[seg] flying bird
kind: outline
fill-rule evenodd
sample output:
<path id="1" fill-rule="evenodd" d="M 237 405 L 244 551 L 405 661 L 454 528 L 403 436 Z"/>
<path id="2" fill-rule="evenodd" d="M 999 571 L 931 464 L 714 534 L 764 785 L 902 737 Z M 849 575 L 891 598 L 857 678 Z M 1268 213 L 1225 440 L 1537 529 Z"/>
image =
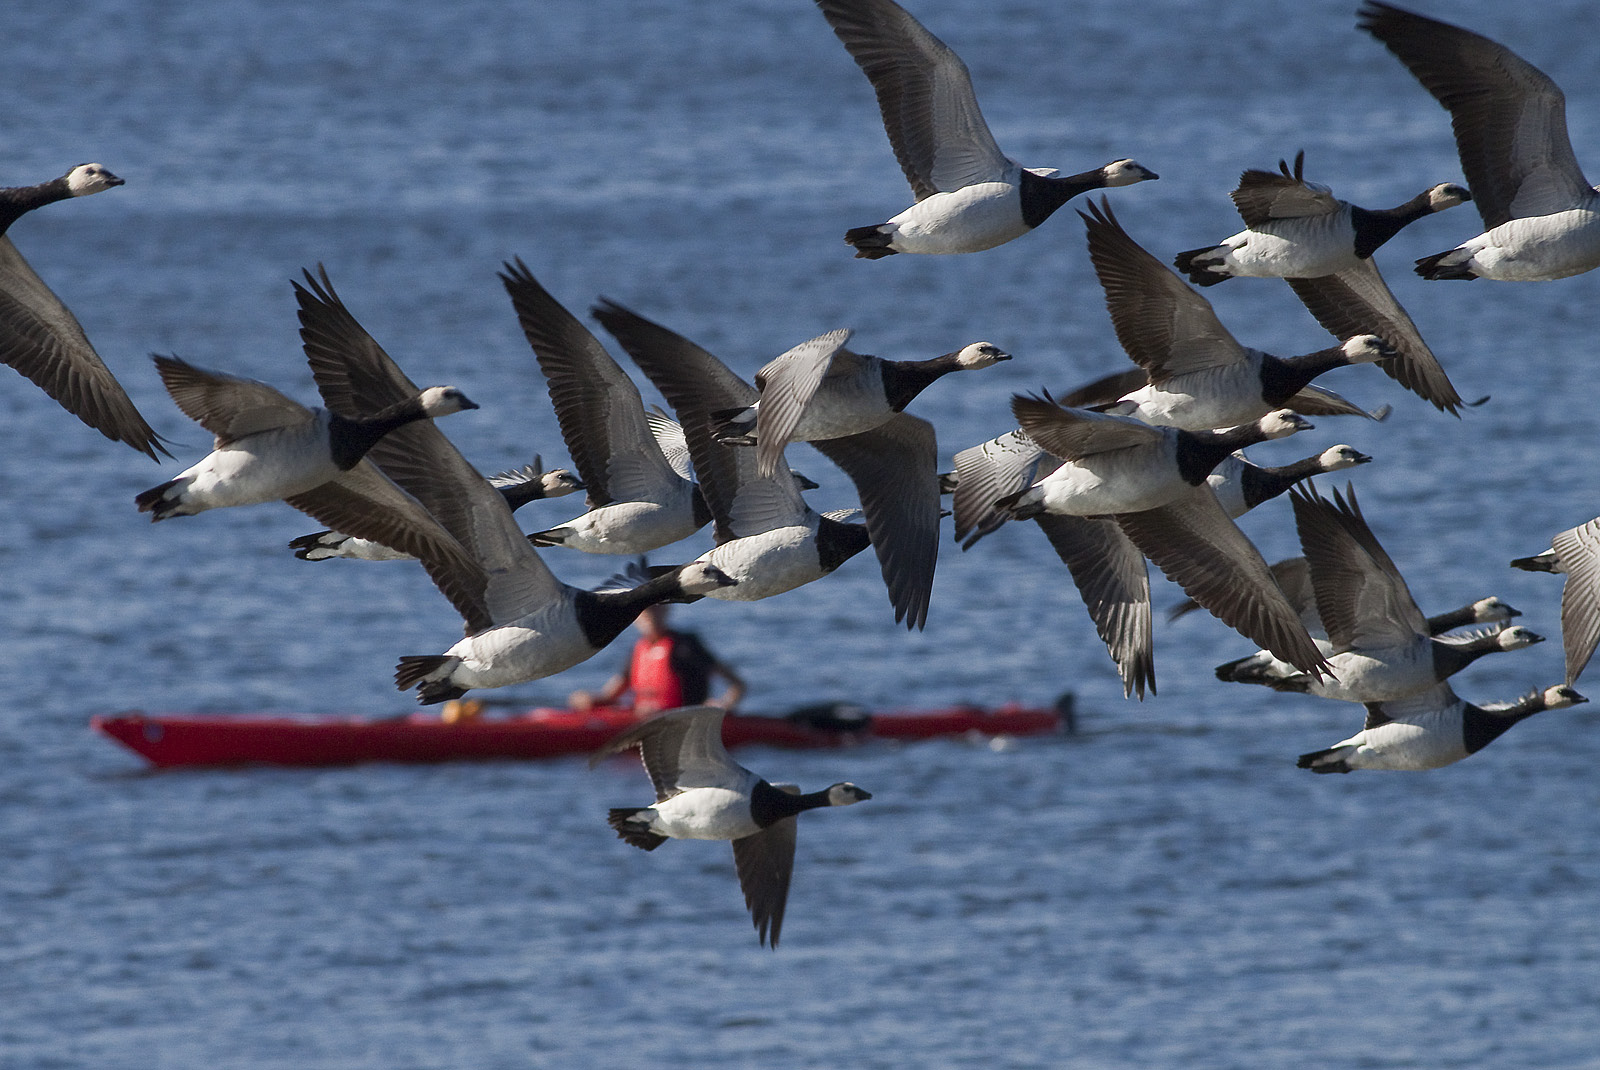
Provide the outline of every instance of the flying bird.
<path id="1" fill-rule="evenodd" d="M 762 475 L 758 450 L 717 441 L 715 413 L 747 409 L 759 399 L 759 392 L 713 355 L 691 341 L 612 302 L 603 300 L 593 311 L 676 410 L 713 516 L 717 546 L 702 556 L 738 580 L 737 586 L 711 595 L 730 600 L 759 600 L 826 576 L 871 543 L 897 619 L 916 629 L 925 623 L 937 557 L 939 495 L 934 432 L 928 421 L 900 412 L 872 431 L 814 443 L 852 477 L 860 496 L 865 525 L 850 522 L 840 513 L 817 514 L 802 498 L 793 478 L 781 463 L 771 475 Z"/>
<path id="2" fill-rule="evenodd" d="M 481 476 L 430 420 L 400 428 L 372 448 L 372 461 L 424 509 L 418 525 L 440 529 L 465 551 L 441 566 L 420 554 L 435 582 L 464 618 L 466 636 L 441 654 L 401 656 L 394 680 L 400 691 L 415 687 L 423 705 L 459 698 L 470 689 L 502 687 L 550 676 L 588 659 L 615 639 L 650 604 L 699 595 L 734 582 L 714 568 L 694 563 L 671 569 L 632 590 L 591 592 L 561 582 L 551 572 L 517 524 L 504 495 Z M 331 404 L 347 410 L 381 409 L 414 392 L 414 384 L 353 316 L 323 274 L 296 287 L 303 342 L 320 390 Z"/>
<path id="3" fill-rule="evenodd" d="M 391 545 L 397 533 L 389 530 L 387 518 L 366 512 L 360 505 L 374 473 L 360 464 L 380 438 L 409 423 L 479 407 L 453 386 L 436 386 L 399 397 L 363 416 L 348 416 L 329 408 L 307 408 L 266 383 L 194 366 L 176 357 L 155 356 L 157 370 L 179 409 L 215 436 L 213 452 L 174 478 L 136 495 L 138 511 L 152 513 L 152 522 L 218 508 L 258 504 L 281 499 L 315 517 L 351 533 Z"/>
<path id="4" fill-rule="evenodd" d="M 1425 279 L 1548 281 L 1576 275 L 1600 267 L 1600 193 L 1585 178 L 1569 139 L 1563 92 L 1551 78 L 1501 44 L 1473 32 L 1375 0 L 1368 0 L 1358 12 L 1358 25 L 1386 46 L 1450 114 L 1460 162 L 1486 230 L 1453 248 L 1418 260 L 1415 271 Z"/>
<path id="5" fill-rule="evenodd" d="M 1485 747 L 1518 722 L 1537 713 L 1584 703 L 1589 700 L 1565 684 L 1538 690 L 1510 702 L 1478 706 L 1461 700 L 1447 683 L 1441 682 L 1429 689 L 1401 700 L 1369 703 L 1363 731 L 1327 749 L 1300 755 L 1296 765 L 1316 773 L 1347 773 L 1357 769 L 1424 770 L 1437 768 L 1462 760 Z"/>
<path id="6" fill-rule="evenodd" d="M 1342 340 L 1367 333 L 1380 337 L 1396 351 L 1396 359 L 1380 364 L 1381 369 L 1442 411 L 1456 414 L 1462 400 L 1418 330 L 1383 279 L 1371 254 L 1409 223 L 1471 200 L 1470 191 L 1455 183 L 1438 184 L 1393 209 L 1368 210 L 1334 198 L 1328 187 L 1303 179 L 1304 152 L 1297 154 L 1293 168 L 1280 160 L 1280 171 L 1246 170 L 1231 196 L 1247 228 L 1215 246 L 1179 253 L 1174 262 L 1196 285 L 1207 286 L 1241 276 L 1284 278 L 1320 324 Z"/>
<path id="7" fill-rule="evenodd" d="M 11 225 L 27 212 L 57 201 L 98 193 L 125 184 L 123 180 L 98 163 L 84 163 L 57 179 L 31 186 L 0 189 L 0 360 L 32 381 L 86 425 L 155 459 L 158 452 L 171 456 L 160 437 L 150 427 L 91 344 L 76 317 L 44 283 L 6 235 Z"/>
<path id="8" fill-rule="evenodd" d="M 948 254 L 977 252 L 1008 242 L 1039 226 L 1067 201 L 1087 191 L 1157 179 L 1158 175 L 1129 158 L 1066 177 L 1049 168 L 1024 168 L 1002 152 L 982 117 L 966 66 L 956 54 L 893 0 L 816 0 L 823 14 L 873 86 L 891 144 L 917 202 L 885 223 L 850 229 L 845 236 L 858 258 L 876 259 L 897 253 Z"/>
<path id="9" fill-rule="evenodd" d="M 623 841 L 651 852 L 669 839 L 731 840 L 740 884 L 760 942 L 775 949 L 779 941 L 793 870 L 798 814 L 816 808 L 851 805 L 871 798 L 871 794 L 846 781 L 806 795 L 789 785 L 774 785 L 732 760 L 721 739 L 724 709 L 702 706 L 670 710 L 620 733 L 592 756 L 591 767 L 607 757 L 636 746 L 656 791 L 653 806 L 611 808 L 607 821 Z"/>

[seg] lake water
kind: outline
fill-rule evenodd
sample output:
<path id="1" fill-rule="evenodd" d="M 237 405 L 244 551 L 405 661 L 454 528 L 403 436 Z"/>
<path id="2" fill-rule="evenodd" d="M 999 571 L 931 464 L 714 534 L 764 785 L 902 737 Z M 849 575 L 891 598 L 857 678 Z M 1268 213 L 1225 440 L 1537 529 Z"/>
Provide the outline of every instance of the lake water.
<path id="1" fill-rule="evenodd" d="M 230 510 L 152 527 L 130 500 L 204 453 L 207 437 L 167 400 L 146 355 L 166 351 L 316 398 L 298 341 L 289 279 L 321 262 L 355 313 L 418 382 L 454 382 L 484 406 L 443 426 L 482 470 L 566 459 L 547 396 L 494 272 L 515 255 L 576 312 L 604 293 L 695 338 L 745 374 L 803 338 L 850 325 L 863 352 L 919 359 L 986 337 L 1017 359 L 931 388 L 913 408 L 937 423 L 944 455 L 1010 428 L 1012 392 L 1067 387 L 1124 365 L 1072 210 L 1020 240 L 977 256 L 853 261 L 840 235 L 909 203 L 865 79 L 805 0 L 557 4 L 24 2 L 10 5 L 0 92 L 4 184 L 31 183 L 98 159 L 128 185 L 24 219 L 10 236 L 66 301 L 180 460 L 159 467 L 83 428 L 16 375 L 0 376 L 0 595 L 5 696 L 0 738 L 0 1065 L 10 1068 L 856 1067 L 1537 1068 L 1600 1066 L 1600 868 L 1597 706 L 1538 716 L 1468 762 L 1430 774 L 1311 777 L 1293 759 L 1353 732 L 1359 708 L 1217 683 L 1210 670 L 1251 645 L 1203 615 L 1156 627 L 1159 697 L 1129 703 L 1062 566 L 1032 526 L 1001 531 L 967 554 L 946 540 L 927 631 L 897 629 L 869 554 L 822 582 L 757 605 L 701 603 L 677 614 L 751 679 L 751 710 L 842 697 L 877 706 L 1078 696 L 1083 731 L 1059 740 L 743 754 L 763 774 L 813 787 L 848 778 L 874 792 L 870 804 L 806 819 L 781 950 L 758 948 L 723 844 L 675 843 L 647 856 L 605 828 L 605 807 L 649 799 L 638 768 L 580 762 L 154 773 L 86 727 L 90 714 L 122 710 L 401 713 L 413 706 L 389 681 L 397 655 L 444 650 L 461 622 L 414 566 L 297 562 L 284 544 L 317 525 L 284 506 Z M 1074 171 L 1131 155 L 1163 176 L 1111 196 L 1133 237 L 1165 257 L 1238 229 L 1228 195 L 1241 171 L 1307 150 L 1306 172 L 1357 203 L 1385 207 L 1459 175 L 1446 115 L 1338 2 L 919 0 L 912 10 L 965 57 L 998 141 L 1022 162 Z M 1478 232 L 1468 207 L 1411 226 L 1378 259 L 1464 396 L 1493 399 L 1453 420 L 1372 369 L 1339 370 L 1324 385 L 1395 413 L 1385 424 L 1334 420 L 1255 456 L 1277 464 L 1347 441 L 1377 459 L 1351 474 L 1371 523 L 1430 613 L 1499 593 L 1551 642 L 1473 666 L 1456 683 L 1468 700 L 1503 700 L 1560 680 L 1559 579 L 1505 567 L 1600 510 L 1591 388 L 1600 275 L 1536 285 L 1422 283 L 1409 263 Z M 1564 84 L 1578 156 L 1600 168 L 1600 82 L 1592 4 L 1416 3 L 1508 43 Z M 1248 279 L 1207 291 L 1246 343 L 1295 354 L 1329 344 L 1282 283 Z M 1297 552 L 1288 504 L 1274 502 L 1243 525 L 1270 560 Z M 604 680 L 621 649 L 515 694 L 531 705 Z M 821 508 L 850 504 L 850 485 L 809 447 L 795 450 Z M 549 552 L 563 579 L 596 583 L 616 562 Z M 529 529 L 568 519 L 571 499 L 526 509 Z M 659 558 L 700 553 L 704 536 Z"/>

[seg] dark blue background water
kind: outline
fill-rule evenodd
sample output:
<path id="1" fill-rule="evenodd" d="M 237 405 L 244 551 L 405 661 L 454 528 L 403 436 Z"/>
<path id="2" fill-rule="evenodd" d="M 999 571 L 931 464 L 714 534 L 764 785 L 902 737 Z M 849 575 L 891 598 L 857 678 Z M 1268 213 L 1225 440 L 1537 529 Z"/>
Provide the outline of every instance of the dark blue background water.
<path id="1" fill-rule="evenodd" d="M 674 843 L 651 856 L 625 847 L 603 825 L 604 807 L 649 798 L 638 769 L 579 762 L 155 774 L 86 728 L 90 713 L 127 709 L 400 713 L 411 707 L 388 680 L 397 655 L 447 647 L 460 621 L 413 566 L 297 562 L 283 544 L 317 525 L 279 505 L 149 526 L 130 499 L 203 453 L 207 437 L 167 400 L 145 356 L 154 350 L 267 380 L 312 401 L 288 280 L 321 261 L 356 314 L 419 382 L 451 381 L 485 404 L 445 428 L 483 470 L 565 457 L 543 386 L 494 272 L 515 254 L 577 312 L 603 293 L 696 338 L 746 374 L 796 341 L 845 325 L 865 352 L 916 359 L 987 337 L 1018 359 L 932 388 L 917 403 L 949 453 L 1009 428 L 1012 391 L 1067 386 L 1124 365 L 1071 210 L 1020 241 L 974 257 L 853 261 L 839 236 L 909 202 L 864 78 L 804 0 L 717 3 L 24 3 L 8 6 L 0 96 L 0 183 L 28 184 L 96 159 L 127 179 L 125 188 L 28 217 L 11 237 L 64 298 L 181 460 L 161 468 L 83 428 L 15 375 L 0 380 L 0 668 L 0 1064 L 8 1068 L 816 1066 L 1541 1068 L 1595 1065 L 1600 973 L 1595 706 L 1535 718 L 1468 763 L 1426 775 L 1307 776 L 1292 760 L 1354 731 L 1358 708 L 1218 684 L 1209 670 L 1250 645 L 1208 617 L 1157 626 L 1159 698 L 1128 703 L 1063 569 L 1031 526 L 1000 532 L 966 555 L 947 541 L 926 633 L 896 629 L 873 562 L 864 556 L 823 582 L 758 605 L 701 604 L 678 614 L 749 675 L 756 710 L 840 697 L 878 705 L 1080 697 L 1082 735 L 997 748 L 953 742 L 832 753 L 746 752 L 752 767 L 811 787 L 848 777 L 875 792 L 869 805 L 806 820 L 782 950 L 758 949 L 723 845 Z M 1353 28 L 1353 4 L 920 0 L 913 10 L 965 57 L 1000 143 L 1024 163 L 1078 170 L 1130 154 L 1164 177 L 1113 194 L 1120 219 L 1163 257 L 1238 229 L 1227 195 L 1239 173 L 1306 149 L 1308 174 L 1358 203 L 1385 206 L 1459 174 L 1445 115 L 1385 51 Z M 1422 284 L 1408 264 L 1480 229 L 1466 207 L 1413 225 L 1379 255 L 1390 280 L 1464 394 L 1494 399 L 1456 421 L 1369 368 L 1336 372 L 1325 385 L 1396 412 L 1386 424 L 1334 420 L 1256 457 L 1277 464 L 1344 440 L 1378 458 L 1352 474 L 1372 524 L 1429 612 L 1497 592 L 1552 642 L 1477 665 L 1457 681 L 1467 699 L 1501 700 L 1560 679 L 1559 579 L 1505 568 L 1597 512 L 1593 391 L 1597 275 L 1537 286 Z M 1509 43 L 1565 85 L 1579 157 L 1600 168 L 1600 84 L 1591 4 L 1418 3 Z M 1246 280 L 1207 291 L 1242 340 L 1282 354 L 1321 348 L 1327 338 L 1279 282 Z M 1297 552 L 1282 501 L 1244 522 L 1269 559 Z M 849 504 L 849 485 L 814 452 L 794 450 L 821 507 Z M 608 675 L 610 654 L 517 695 L 551 700 Z M 573 583 L 603 579 L 615 562 L 548 554 Z M 567 519 L 571 498 L 525 511 L 530 527 Z"/>

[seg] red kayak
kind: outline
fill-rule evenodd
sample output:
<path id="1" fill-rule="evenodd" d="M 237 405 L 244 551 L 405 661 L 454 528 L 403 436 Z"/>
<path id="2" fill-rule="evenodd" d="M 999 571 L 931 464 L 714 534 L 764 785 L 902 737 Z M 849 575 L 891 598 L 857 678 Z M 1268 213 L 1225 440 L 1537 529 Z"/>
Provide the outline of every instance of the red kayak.
<path id="1" fill-rule="evenodd" d="M 259 764 L 298 766 L 337 765 L 371 761 L 432 762 L 466 759 L 533 759 L 591 753 L 636 719 L 630 709 L 598 708 L 585 712 L 541 707 L 510 718 L 479 716 L 448 722 L 425 712 L 387 719 L 330 716 L 168 715 L 125 714 L 92 717 L 90 725 L 160 767 Z M 911 741 L 962 735 L 1038 735 L 1070 729 L 1070 696 L 1064 696 L 1054 708 L 1027 708 L 1013 703 L 994 708 L 964 706 L 922 711 L 900 710 L 869 714 L 856 707 L 830 705 L 805 708 L 787 716 L 730 715 L 724 719 L 723 740 L 730 747 L 754 744 L 793 748 L 835 747 L 868 740 Z"/>

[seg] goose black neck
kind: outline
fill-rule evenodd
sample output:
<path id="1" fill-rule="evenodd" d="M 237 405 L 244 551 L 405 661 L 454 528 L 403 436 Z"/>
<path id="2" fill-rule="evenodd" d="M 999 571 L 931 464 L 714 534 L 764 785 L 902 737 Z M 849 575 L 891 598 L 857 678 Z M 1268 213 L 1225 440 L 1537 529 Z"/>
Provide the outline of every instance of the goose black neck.
<path id="1" fill-rule="evenodd" d="M 11 224 L 28 212 L 44 205 L 69 198 L 71 193 L 64 176 L 44 183 L 31 186 L 0 189 L 0 234 L 4 234 Z"/>
<path id="2" fill-rule="evenodd" d="M 681 592 L 680 577 L 681 568 L 669 568 L 661 574 L 629 590 L 599 592 L 577 591 L 574 598 L 575 613 L 587 642 L 597 650 L 606 647 L 631 624 L 649 606 L 662 602 Z"/>
<path id="3" fill-rule="evenodd" d="M 1097 169 L 1071 176 L 1041 176 L 1024 169 L 1020 181 L 1020 195 L 1023 223 L 1031 229 L 1040 225 L 1069 200 L 1081 194 L 1104 186 L 1103 170 Z"/>
<path id="4" fill-rule="evenodd" d="M 1438 635 L 1456 628 L 1477 622 L 1477 617 L 1475 605 L 1467 605 L 1459 609 L 1431 616 L 1427 619 L 1430 633 L 1434 635 Z"/>
<path id="5" fill-rule="evenodd" d="M 532 479 L 527 481 L 504 486 L 498 488 L 509 509 L 514 512 L 530 502 L 545 497 L 542 485 L 538 479 Z"/>
<path id="6" fill-rule="evenodd" d="M 1483 656 L 1500 648 L 1497 634 L 1488 633 L 1464 642 L 1447 642 L 1435 640 L 1432 645 L 1432 658 L 1437 678 L 1444 679 L 1463 669 Z"/>
<path id="7" fill-rule="evenodd" d="M 542 478 L 534 478 L 504 486 L 498 488 L 510 509 L 514 512 L 530 502 L 548 497 L 546 493 Z"/>
<path id="8" fill-rule="evenodd" d="M 1319 375 L 1334 368 L 1346 366 L 1351 362 L 1341 346 L 1285 359 L 1264 353 L 1261 368 L 1261 395 L 1264 402 L 1274 407 L 1280 407 Z"/>
<path id="9" fill-rule="evenodd" d="M 816 541 L 820 565 L 824 573 L 832 572 L 850 558 L 870 546 L 870 539 L 864 525 L 836 521 L 825 516 L 820 518 Z"/>
<path id="10" fill-rule="evenodd" d="M 778 789 L 765 780 L 759 780 L 751 791 L 750 804 L 752 818 L 759 827 L 766 828 L 778 821 L 808 810 L 830 805 L 827 790 L 803 794 L 795 794 Z"/>
<path id="11" fill-rule="evenodd" d="M 1256 422 L 1221 431 L 1201 432 L 1178 431 L 1179 440 L 1177 459 L 1180 476 L 1189 484 L 1197 486 L 1205 481 L 1208 475 L 1227 457 L 1236 451 L 1265 440 L 1265 436 Z"/>
<path id="12" fill-rule="evenodd" d="M 1406 226 L 1431 212 L 1430 203 L 1426 193 L 1394 208 L 1382 210 L 1371 210 L 1352 206 L 1352 224 L 1355 235 L 1354 251 L 1358 258 L 1367 259 L 1379 248 Z"/>
<path id="13" fill-rule="evenodd" d="M 1488 710 L 1469 704 L 1464 708 L 1462 727 L 1464 748 L 1469 754 L 1477 752 L 1503 734 L 1516 723 L 1543 710 L 1543 702 L 1533 701 L 1538 696 L 1530 696 L 1530 701 L 1517 703 L 1504 710 Z"/>
<path id="14" fill-rule="evenodd" d="M 1294 484 L 1323 472 L 1319 455 L 1283 466 L 1267 467 L 1247 465 L 1242 469 L 1239 479 L 1244 500 L 1250 509 L 1286 492 Z"/>
<path id="15" fill-rule="evenodd" d="M 341 470 L 348 470 L 356 465 L 382 437 L 398 427 L 422 418 L 426 415 L 418 398 L 412 398 L 391 405 L 366 418 L 350 418 L 331 412 L 329 425 L 332 459 Z"/>
<path id="16" fill-rule="evenodd" d="M 887 403 L 893 411 L 900 412 L 921 392 L 932 383 L 945 375 L 958 370 L 957 354 L 953 353 L 921 361 L 885 361 L 881 363 L 883 388 Z"/>

